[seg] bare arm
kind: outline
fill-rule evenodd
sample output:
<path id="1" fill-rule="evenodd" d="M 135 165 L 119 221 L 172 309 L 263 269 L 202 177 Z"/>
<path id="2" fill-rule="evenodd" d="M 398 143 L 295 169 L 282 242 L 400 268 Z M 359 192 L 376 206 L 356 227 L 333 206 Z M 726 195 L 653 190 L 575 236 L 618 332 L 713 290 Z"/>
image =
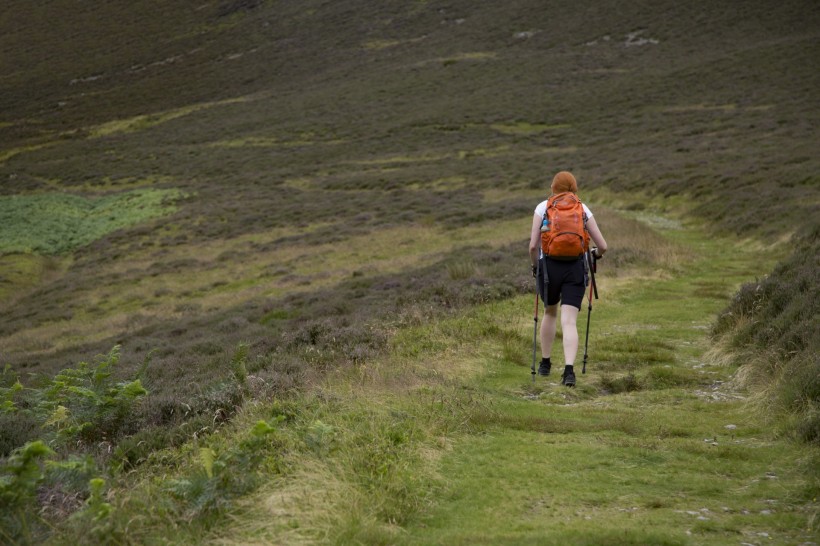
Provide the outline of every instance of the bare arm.
<path id="1" fill-rule="evenodd" d="M 542 221 L 542 217 L 538 214 L 534 214 L 532 223 L 529 247 L 529 252 L 531 260 L 531 263 L 534 267 L 538 263 L 540 244 L 540 229 Z"/>
<path id="2" fill-rule="evenodd" d="M 594 217 L 591 217 L 587 222 L 587 229 L 589 233 L 591 238 L 597 247 L 598 251 L 598 254 L 602 256 L 606 252 L 607 248 L 607 244 L 600 230 Z"/>

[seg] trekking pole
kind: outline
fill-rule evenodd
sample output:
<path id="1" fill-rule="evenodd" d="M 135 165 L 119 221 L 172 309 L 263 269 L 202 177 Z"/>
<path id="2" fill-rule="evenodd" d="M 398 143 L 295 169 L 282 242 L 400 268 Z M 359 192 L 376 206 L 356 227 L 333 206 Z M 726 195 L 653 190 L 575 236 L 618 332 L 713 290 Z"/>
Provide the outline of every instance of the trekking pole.
<path id="1" fill-rule="evenodd" d="M 534 325 L 533 340 L 532 359 L 531 374 L 533 383 L 535 383 L 536 369 L 535 367 L 536 363 L 537 343 L 538 323 L 539 292 L 538 287 L 541 261 L 538 259 L 537 271 L 535 281 L 536 290 L 535 291 Z"/>
<path id="2" fill-rule="evenodd" d="M 588 313 L 585 340 L 585 345 L 583 361 L 582 374 L 586 374 L 586 367 L 588 356 L 588 346 L 589 336 L 590 320 L 592 308 L 592 298 L 594 293 L 595 299 L 598 299 L 597 287 L 594 274 L 596 265 L 594 256 L 590 251 L 585 254 L 585 256 L 590 274 L 590 293 L 588 297 Z"/>

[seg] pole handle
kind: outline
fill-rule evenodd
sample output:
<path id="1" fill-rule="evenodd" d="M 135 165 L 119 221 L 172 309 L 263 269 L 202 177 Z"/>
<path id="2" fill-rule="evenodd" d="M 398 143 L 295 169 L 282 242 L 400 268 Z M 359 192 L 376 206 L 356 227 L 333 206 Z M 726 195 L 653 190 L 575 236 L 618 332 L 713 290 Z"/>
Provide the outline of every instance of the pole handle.
<path id="1" fill-rule="evenodd" d="M 594 298 L 599 299 L 595 277 L 596 262 L 591 250 L 590 250 L 587 255 L 589 263 L 589 268 L 591 284 L 591 293 L 594 293 Z"/>

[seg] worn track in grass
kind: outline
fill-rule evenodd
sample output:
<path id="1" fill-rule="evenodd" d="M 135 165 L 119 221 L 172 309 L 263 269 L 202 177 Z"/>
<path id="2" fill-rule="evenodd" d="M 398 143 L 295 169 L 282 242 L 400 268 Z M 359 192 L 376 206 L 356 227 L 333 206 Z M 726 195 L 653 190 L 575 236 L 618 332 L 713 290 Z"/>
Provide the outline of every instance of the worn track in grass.
<path id="1" fill-rule="evenodd" d="M 599 269 L 601 299 L 594 307 L 591 330 L 589 374 L 578 376 L 578 388 L 570 390 L 558 385 L 556 373 L 531 385 L 522 342 L 520 362 L 505 360 L 498 349 L 483 344 L 484 356 L 474 378 L 464 382 L 486 394 L 495 408 L 495 417 L 482 424 L 479 433 L 458 438 L 440 466 L 447 490 L 434 508 L 406 532 L 406 544 L 797 544 L 817 539 L 817 505 L 809 496 L 809 484 L 818 478 L 810 472 L 810 450 L 777 437 L 777 429 L 752 416 L 745 393 L 734 391 L 731 380 L 734 371 L 707 359 L 709 325 L 739 283 L 759 273 L 760 255 L 691 231 L 667 230 L 667 235 L 685 243 L 693 252 L 693 260 L 670 277 L 635 279 L 612 287 L 608 282 L 605 259 Z M 521 320 L 520 339 L 527 337 L 527 322 Z M 516 301 L 524 311 L 526 299 Z"/>
<path id="2" fill-rule="evenodd" d="M 709 326 L 739 285 L 767 266 L 758 251 L 644 214 L 656 224 L 668 226 L 661 231 L 686 262 L 613 278 L 602 260 L 599 271 L 601 299 L 593 310 L 589 368 L 574 390 L 559 386 L 556 375 L 530 382 L 531 298 L 523 296 L 479 306 L 457 316 L 403 327 L 391 338 L 391 357 L 327 378 L 320 388 L 320 399 L 331 408 L 319 417 L 339 441 L 327 453 L 295 457 L 293 473 L 277 477 L 243 502 L 234 522 L 211 535 L 218 543 L 277 542 L 448 545 L 454 544 L 639 545 L 809 544 L 817 540 L 817 450 L 783 435 L 778 423 L 767 422 L 750 407 L 750 395 L 732 383 L 736 369 L 724 365 L 710 345 Z M 363 461 L 384 461 L 384 445 L 400 431 L 415 431 L 393 445 L 394 457 L 374 476 Z M 372 423 L 363 435 L 356 415 L 360 412 Z M 345 445 L 359 434 L 355 458 Z M 560 351 L 554 370 L 561 369 Z"/>

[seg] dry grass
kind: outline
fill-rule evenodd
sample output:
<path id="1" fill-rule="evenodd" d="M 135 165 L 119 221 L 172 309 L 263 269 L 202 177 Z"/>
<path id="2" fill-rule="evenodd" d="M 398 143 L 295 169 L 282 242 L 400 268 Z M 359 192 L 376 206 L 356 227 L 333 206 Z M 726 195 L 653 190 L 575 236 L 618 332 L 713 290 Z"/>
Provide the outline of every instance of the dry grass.
<path id="1" fill-rule="evenodd" d="M 633 220 L 617 214 L 606 208 L 592 210 L 596 220 L 613 252 L 607 255 L 607 259 L 611 259 L 618 270 L 625 266 L 642 267 L 649 263 L 661 269 L 678 270 L 693 259 L 692 251 L 688 248 L 671 240 L 638 220 Z"/>
<path id="2" fill-rule="evenodd" d="M 245 527 L 230 527 L 224 539 L 217 539 L 217 543 L 234 545 L 243 544 L 269 544 L 273 543 L 312 544 L 327 542 L 328 537 L 339 525 L 339 508 L 346 505 L 352 510 L 361 502 L 354 488 L 331 469 L 316 461 L 306 461 L 303 467 L 284 484 L 272 482 L 255 496 L 243 503 L 242 509 L 249 517 L 244 519 Z M 308 529 L 301 529 L 298 524 L 299 520 L 312 522 Z"/>
<path id="3" fill-rule="evenodd" d="M 259 491 L 241 500 L 235 510 L 237 517 L 210 537 L 209 542 L 226 545 L 283 543 L 300 544 L 395 543 L 403 531 L 401 526 L 384 518 L 380 499 L 386 493 L 364 488 L 355 469 L 362 455 L 349 447 L 342 446 L 327 459 L 303 452 L 292 452 L 293 461 L 285 464 L 295 469 L 285 476 L 267 481 Z M 396 417 L 406 411 L 425 411 L 426 406 L 459 395 L 449 392 L 460 380 L 471 375 L 480 364 L 481 356 L 466 359 L 460 347 L 450 346 L 447 350 L 412 358 L 380 358 L 327 375 L 313 378 L 312 392 L 321 406 L 327 405 L 327 410 L 337 416 L 364 411 L 369 417 L 363 423 L 343 425 L 344 420 L 326 416 L 336 427 L 340 438 L 354 435 L 357 428 L 363 428 L 365 437 L 377 442 Z M 435 474 L 436 463 L 452 447 L 445 431 L 443 435 L 439 417 L 428 422 L 414 418 L 414 427 L 422 430 L 412 448 L 421 464 L 414 472 L 414 479 L 434 483 L 442 478 Z M 439 337 L 449 345 L 452 341 L 451 333 L 428 331 L 421 335 Z M 454 416 L 466 407 L 452 409 Z M 454 325 L 465 320 L 460 318 L 452 321 Z M 314 404 L 308 404 L 315 413 Z M 306 414 L 306 420 L 315 418 Z"/>

